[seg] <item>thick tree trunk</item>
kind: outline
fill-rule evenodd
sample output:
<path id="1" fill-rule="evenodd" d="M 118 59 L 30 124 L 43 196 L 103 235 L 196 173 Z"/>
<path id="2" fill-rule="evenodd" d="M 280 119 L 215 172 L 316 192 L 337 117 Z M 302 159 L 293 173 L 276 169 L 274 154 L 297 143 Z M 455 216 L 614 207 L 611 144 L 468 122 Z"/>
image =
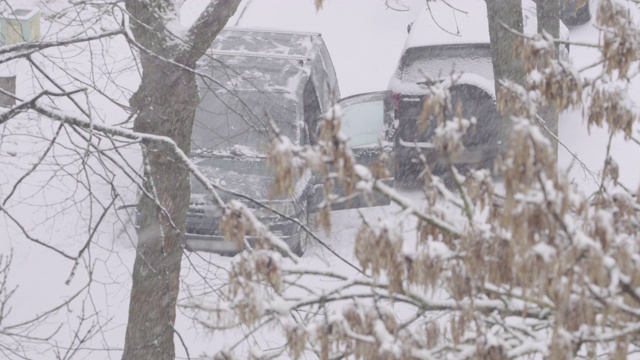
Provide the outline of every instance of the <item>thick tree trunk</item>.
<path id="1" fill-rule="evenodd" d="M 561 5 L 560 0 L 537 0 L 537 16 L 538 32 L 543 33 L 541 32 L 545 31 L 555 38 L 559 38 L 560 34 L 560 23 Z M 546 108 L 540 109 L 539 114 L 545 122 L 546 126 L 554 135 L 558 136 L 558 113 L 555 107 L 551 102 Z M 557 155 L 558 145 L 557 140 L 549 137 L 554 147 L 555 152 Z M 556 45 L 555 54 L 556 59 L 559 54 L 559 47 Z"/>
<path id="2" fill-rule="evenodd" d="M 190 195 L 189 171 L 172 159 L 171 150 L 149 145 L 146 149 L 145 160 L 148 165 L 144 171 L 147 179 L 146 189 L 149 194 L 157 194 L 157 200 L 163 210 L 156 205 L 156 199 L 144 196 L 140 200 L 138 207 L 140 223 L 138 235 L 137 253 L 134 265 L 124 359 L 174 359 L 173 326 L 175 320 L 182 252 L 182 237 Z M 194 110 L 199 98 L 195 78 L 192 73 L 156 61 L 152 66 L 149 62 L 145 68 L 145 80 L 133 99 L 142 98 L 140 102 L 132 100 L 132 105 L 137 109 L 143 109 L 135 119 L 134 131 L 170 136 L 185 153 L 189 154 L 191 129 L 193 124 Z"/>
<path id="3" fill-rule="evenodd" d="M 188 170 L 175 161 L 172 149 L 163 148 L 156 144 L 148 144 L 145 149 L 145 189 L 150 196 L 142 196 L 138 204 L 139 218 L 137 253 L 133 269 L 129 313 L 123 358 L 129 360 L 171 360 L 175 359 L 174 330 L 182 253 L 182 240 L 190 195 L 190 183 Z M 136 46 L 141 46 L 142 83 L 129 102 L 137 115 L 134 122 L 134 131 L 171 137 L 183 152 L 190 154 L 190 138 L 199 97 L 195 75 L 190 69 L 194 69 L 196 62 L 203 54 L 237 8 L 241 0 L 212 0 L 190 30 L 186 39 L 177 40 L 167 31 L 166 22 L 176 18 L 177 11 L 172 0 L 156 0 L 152 1 L 128 0 L 124 3 L 130 14 L 131 31 L 135 39 Z"/>
<path id="4" fill-rule="evenodd" d="M 486 0 L 489 26 L 492 59 L 494 72 L 494 76 L 496 83 L 496 90 L 498 90 L 498 81 L 501 79 L 508 79 L 519 84 L 524 84 L 524 67 L 516 52 L 516 46 L 520 38 L 504 27 L 523 33 L 523 22 L 521 0 Z"/>
<path id="5" fill-rule="evenodd" d="M 491 52 L 494 74 L 496 94 L 500 96 L 499 87 L 500 89 L 499 80 L 506 79 L 510 80 L 521 85 L 524 85 L 525 73 L 523 63 L 516 51 L 517 45 L 519 40 L 518 36 L 509 31 L 505 26 L 511 29 L 521 33 L 523 32 L 523 21 L 521 0 L 485 0 L 487 7 L 491 48 Z M 501 127 L 503 130 L 502 138 L 506 140 L 510 132 L 511 124 L 509 120 L 503 118 Z"/>

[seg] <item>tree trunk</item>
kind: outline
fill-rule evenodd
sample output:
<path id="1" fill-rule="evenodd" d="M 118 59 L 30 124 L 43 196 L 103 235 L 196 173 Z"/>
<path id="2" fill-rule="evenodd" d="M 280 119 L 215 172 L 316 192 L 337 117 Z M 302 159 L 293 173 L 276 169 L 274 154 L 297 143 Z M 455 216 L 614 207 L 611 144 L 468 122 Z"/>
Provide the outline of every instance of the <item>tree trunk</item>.
<path id="1" fill-rule="evenodd" d="M 175 161 L 169 150 L 147 145 L 145 159 L 148 165 L 145 170 L 146 190 L 149 194 L 157 194 L 157 200 L 163 210 L 156 205 L 156 200 L 144 195 L 138 203 L 139 221 L 137 252 L 133 270 L 133 281 L 130 299 L 129 318 L 126 335 L 124 359 L 174 359 L 173 326 L 175 320 L 182 252 L 182 237 L 190 195 L 189 172 Z M 184 70 L 178 70 L 172 65 L 157 63 L 144 67 L 146 79 L 134 96 L 131 102 L 135 108 L 141 110 L 135 120 L 134 131 L 170 136 L 186 154 L 190 153 L 190 136 L 195 109 L 199 98 L 194 75 Z M 134 99 L 143 96 L 147 97 L 138 104 Z"/>
<path id="2" fill-rule="evenodd" d="M 523 18 L 522 13 L 521 0 L 486 0 L 487 9 L 494 76 L 496 83 L 496 92 L 498 89 L 498 81 L 501 79 L 508 79 L 522 85 L 525 77 L 523 63 L 516 54 L 516 46 L 520 38 L 504 27 L 523 33 Z"/>
<path id="3" fill-rule="evenodd" d="M 523 21 L 521 0 L 486 0 L 490 36 L 491 52 L 494 74 L 496 95 L 500 97 L 499 90 L 499 80 L 506 79 L 510 80 L 523 86 L 525 77 L 524 66 L 516 51 L 519 37 L 508 30 L 505 26 L 511 29 L 521 33 L 523 32 Z M 502 124 L 503 133 L 502 136 L 506 141 L 510 132 L 511 125 L 509 120 L 502 118 Z"/>
<path id="4" fill-rule="evenodd" d="M 137 252 L 132 275 L 132 286 L 123 360 L 174 360 L 175 349 L 173 340 L 182 253 L 183 236 L 190 195 L 189 171 L 174 160 L 173 151 L 150 143 L 145 148 L 144 156 L 145 166 L 145 189 L 152 197 L 142 196 L 138 203 L 139 222 Z M 188 33 L 188 38 L 179 40 L 172 38 L 165 23 L 176 18 L 177 10 L 171 0 L 158 0 L 151 2 L 136 0 L 127 0 L 125 4 L 130 16 L 131 29 L 136 45 L 145 48 L 140 51 L 141 64 L 143 71 L 141 85 L 129 102 L 136 113 L 134 131 L 171 137 L 180 149 L 188 155 L 190 151 L 190 138 L 199 97 L 195 74 L 187 69 L 194 69 L 196 62 L 203 54 L 237 8 L 241 0 L 212 0 Z"/>
<path id="5" fill-rule="evenodd" d="M 541 33 L 545 31 L 555 38 L 559 38 L 560 34 L 560 25 L 561 5 L 560 0 L 537 0 L 537 18 L 538 32 Z M 549 102 L 547 107 L 540 109 L 539 114 L 541 118 L 545 121 L 546 126 L 554 135 L 558 136 L 558 114 L 557 110 L 553 104 Z M 558 146 L 557 140 L 549 136 L 551 143 L 554 147 L 554 153 L 557 154 Z M 559 54 L 559 47 L 556 45 L 555 50 L 554 57 L 557 58 Z"/>

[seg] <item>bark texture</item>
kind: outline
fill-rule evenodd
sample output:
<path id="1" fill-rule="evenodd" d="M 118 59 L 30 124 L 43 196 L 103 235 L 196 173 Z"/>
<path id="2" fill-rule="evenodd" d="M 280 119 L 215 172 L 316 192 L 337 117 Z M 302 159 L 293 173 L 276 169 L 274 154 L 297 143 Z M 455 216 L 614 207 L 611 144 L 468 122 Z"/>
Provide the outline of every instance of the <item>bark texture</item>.
<path id="1" fill-rule="evenodd" d="M 525 74 L 524 65 L 517 52 L 517 45 L 520 40 L 519 37 L 508 30 L 511 29 L 521 33 L 523 32 L 523 21 L 521 0 L 485 0 L 487 8 L 492 59 L 494 74 L 496 94 L 500 97 L 499 86 L 499 80 L 504 79 L 510 80 L 521 85 L 524 85 Z M 502 137 L 506 140 L 510 131 L 510 120 L 502 118 L 502 127 L 503 132 Z"/>
<path id="2" fill-rule="evenodd" d="M 172 158 L 172 151 L 154 144 L 148 144 L 145 148 L 145 189 L 152 197 L 142 196 L 138 204 L 139 218 L 137 253 L 133 269 L 129 313 L 123 359 L 132 360 L 175 359 L 174 330 L 182 253 L 182 239 L 190 195 L 189 171 Z M 190 138 L 199 97 L 195 74 L 188 69 L 194 69 L 196 62 L 204 53 L 239 5 L 240 0 L 212 0 L 191 29 L 178 40 L 168 30 L 167 22 L 177 19 L 177 10 L 172 0 L 125 0 L 126 8 L 130 16 L 130 25 L 135 47 L 140 47 L 141 66 L 143 71 L 141 85 L 129 101 L 136 114 L 134 125 L 135 131 L 171 137 L 187 155 L 190 151 Z"/>
<path id="3" fill-rule="evenodd" d="M 545 31 L 555 38 L 559 38 L 560 34 L 560 25 L 561 5 L 560 0 L 537 0 L 537 20 L 538 32 L 543 33 L 541 32 Z M 558 136 L 558 113 L 554 105 L 550 103 L 547 107 L 540 109 L 539 114 L 544 121 L 548 129 Z M 550 140 L 554 147 L 555 153 L 557 154 L 558 145 L 556 139 L 551 138 Z M 559 54 L 559 47 L 556 45 L 554 57 L 557 58 Z"/>
<path id="4" fill-rule="evenodd" d="M 521 0 L 486 0 L 489 26 L 492 59 L 494 72 L 494 76 L 496 83 L 496 90 L 498 90 L 498 81 L 501 79 L 508 79 L 519 84 L 524 84 L 524 67 L 522 62 L 516 52 L 519 37 L 506 29 L 508 28 L 523 33 L 523 21 Z"/>

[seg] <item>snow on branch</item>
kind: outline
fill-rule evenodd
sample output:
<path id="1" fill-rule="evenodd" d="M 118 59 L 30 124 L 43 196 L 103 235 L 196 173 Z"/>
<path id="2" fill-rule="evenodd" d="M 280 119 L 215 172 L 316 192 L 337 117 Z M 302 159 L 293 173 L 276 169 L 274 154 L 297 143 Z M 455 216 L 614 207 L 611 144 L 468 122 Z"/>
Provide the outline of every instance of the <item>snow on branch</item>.
<path id="1" fill-rule="evenodd" d="M 508 144 L 498 160 L 493 176 L 487 171 L 459 170 L 450 159 L 464 148 L 460 141 L 473 123 L 472 119 L 442 119 L 436 130 L 435 146 L 447 163 L 454 181 L 449 188 L 427 168 L 421 193 L 427 204 L 419 204 L 387 184 L 383 171 L 357 164 L 340 129 L 341 109 L 336 105 L 323 115 L 316 145 L 299 146 L 275 132 L 269 162 L 275 168 L 277 192 L 288 192 L 304 170 L 310 168 L 323 179 L 324 200 L 321 204 L 320 224 L 329 226 L 327 211 L 346 196 L 333 193 L 339 187 L 346 189 L 347 197 L 385 194 L 395 205 L 393 215 L 375 223 L 364 217 L 352 250 L 362 272 L 346 274 L 338 270 L 315 268 L 302 263 L 292 264 L 260 254 L 246 254 L 230 278 L 235 284 L 233 292 L 221 295 L 224 300 L 208 309 L 232 319 L 238 310 L 244 323 L 277 328 L 285 340 L 277 350 L 294 358 L 313 356 L 323 359 L 343 357 L 404 359 L 409 358 L 518 358 L 536 356 L 555 358 L 615 356 L 637 350 L 640 307 L 640 246 L 640 200 L 632 191 L 614 191 L 621 170 L 608 145 L 599 192 L 587 196 L 574 186 L 567 172 L 557 167 L 557 157 L 546 129 L 537 110 L 551 103 L 560 109 L 583 106 L 589 126 L 607 126 L 610 137 L 619 132 L 629 139 L 638 122 L 636 104 L 629 96 L 628 79 L 624 61 L 607 60 L 624 71 L 611 73 L 606 69 L 595 79 L 587 78 L 569 62 L 550 55 L 559 41 L 542 34 L 524 40 L 522 49 L 528 59 L 528 80 L 523 86 L 502 80 L 498 105 L 511 128 Z M 434 119 L 446 108 L 446 88 L 436 97 L 422 109 L 425 118 Z M 330 283 L 320 290 L 309 284 Z M 408 236 L 407 219 L 412 219 Z"/>

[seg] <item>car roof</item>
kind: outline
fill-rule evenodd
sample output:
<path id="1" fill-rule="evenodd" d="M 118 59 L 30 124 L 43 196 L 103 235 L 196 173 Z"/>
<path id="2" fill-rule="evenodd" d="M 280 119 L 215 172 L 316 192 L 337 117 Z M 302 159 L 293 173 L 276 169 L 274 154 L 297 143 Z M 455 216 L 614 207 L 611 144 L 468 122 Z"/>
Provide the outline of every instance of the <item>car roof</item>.
<path id="1" fill-rule="evenodd" d="M 249 28 L 243 28 L 231 27 L 223 29 L 213 42 L 211 48 L 213 51 L 226 52 L 231 51 L 237 53 L 258 56 L 295 57 L 309 58 L 315 55 L 315 48 L 321 43 L 313 40 L 321 37 L 320 33 L 301 32 L 271 29 Z"/>
<path id="2" fill-rule="evenodd" d="M 490 40 L 487 16 L 487 9 L 485 0 L 428 0 L 426 5 L 413 23 L 404 48 L 443 45 L 466 44 L 488 44 Z M 530 35 L 537 33 L 536 4 L 530 0 L 522 0 L 524 33 Z M 561 22 L 560 26 L 561 38 L 568 39 L 569 31 Z"/>
<path id="3" fill-rule="evenodd" d="M 320 34 L 266 29 L 232 28 L 225 28 L 215 39 L 211 47 L 199 62 L 199 68 L 206 73 L 210 74 L 227 89 L 236 91 L 255 90 L 281 94 L 292 98 L 301 96 L 302 86 L 310 74 L 312 65 L 319 53 L 319 48 L 324 45 Z"/>

